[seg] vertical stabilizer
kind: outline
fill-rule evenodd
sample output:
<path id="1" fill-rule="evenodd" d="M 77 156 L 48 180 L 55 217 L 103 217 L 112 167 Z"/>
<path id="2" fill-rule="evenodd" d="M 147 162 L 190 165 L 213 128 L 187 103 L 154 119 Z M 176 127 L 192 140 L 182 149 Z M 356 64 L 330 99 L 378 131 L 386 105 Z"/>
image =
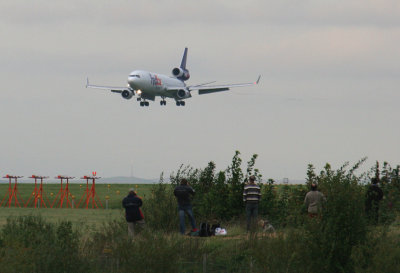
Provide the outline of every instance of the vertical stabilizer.
<path id="1" fill-rule="evenodd" d="M 180 67 L 176 67 L 172 70 L 172 74 L 178 79 L 182 81 L 185 81 L 189 79 L 190 77 L 190 75 L 188 69 L 186 69 L 186 65 L 188 48 L 186 47 L 183 55 Z"/>
<path id="2" fill-rule="evenodd" d="M 187 56 L 188 48 L 186 47 L 184 51 L 184 52 L 181 63 L 180 68 L 184 70 L 186 70 L 186 64 Z"/>

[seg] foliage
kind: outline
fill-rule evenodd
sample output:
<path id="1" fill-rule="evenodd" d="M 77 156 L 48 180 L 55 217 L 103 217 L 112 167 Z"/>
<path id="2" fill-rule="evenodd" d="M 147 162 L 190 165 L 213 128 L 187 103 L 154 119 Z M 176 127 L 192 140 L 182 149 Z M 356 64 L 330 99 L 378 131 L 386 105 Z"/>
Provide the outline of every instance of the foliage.
<path id="1" fill-rule="evenodd" d="M 160 183 L 152 186 L 151 191 L 151 195 L 146 198 L 143 203 L 143 211 L 145 218 L 146 224 L 153 229 L 159 230 L 170 231 L 176 230 L 177 226 L 178 226 L 177 221 L 178 216 L 177 211 L 177 206 L 175 198 L 173 194 L 173 189 L 171 185 L 163 183 L 163 179 L 161 175 Z"/>
<path id="2" fill-rule="evenodd" d="M 161 230 L 147 229 L 135 234 L 134 240 L 127 235 L 126 224 L 122 221 L 113 221 L 104 226 L 103 230 L 95 232 L 89 240 L 87 240 L 84 246 L 84 250 L 87 260 L 91 260 L 92 272 L 182 272 L 176 269 L 182 266 L 182 261 L 199 260 L 202 252 L 203 244 L 199 241 L 188 240 L 184 237 L 175 233 L 168 233 Z"/>
<path id="3" fill-rule="evenodd" d="M 242 170 L 242 160 L 240 157 L 240 152 L 236 151 L 232 159 L 231 165 L 224 171 L 216 171 L 216 167 L 215 163 L 211 161 L 204 169 L 196 169 L 192 167 L 181 165 L 176 174 L 172 173 L 170 179 L 172 185 L 177 186 L 183 178 L 187 179 L 189 183 L 196 191 L 196 195 L 193 201 L 195 217 L 201 221 L 222 220 L 230 220 L 242 214 L 244 210 L 244 205 L 242 199 L 245 180 L 251 175 L 255 175 L 257 180 L 261 182 L 262 175 L 260 174 L 258 169 L 254 167 L 257 156 L 255 153 L 247 163 L 245 176 Z"/>
<path id="4" fill-rule="evenodd" d="M 400 263 L 398 262 L 400 259 L 400 237 L 398 233 L 392 232 L 386 227 L 381 228 L 379 227 L 368 233 L 366 243 L 355 248 L 352 254 L 352 258 L 355 264 L 355 272 L 365 273 L 384 272 L 400 272 Z"/>
<path id="5" fill-rule="evenodd" d="M 28 216 L 30 217 L 21 217 L 12 220 L 9 218 L 1 233 L 0 267 L 2 272 L 85 272 L 87 268 L 80 255 L 79 250 L 79 233 L 73 230 L 71 222 L 61 222 L 57 224 L 51 224 L 46 222 L 40 217 Z"/>
<path id="6" fill-rule="evenodd" d="M 275 237 L 264 236 L 260 238 L 250 238 L 248 243 L 251 247 L 251 252 L 258 270 L 253 272 L 297 272 L 295 273 L 304 272 L 324 272 L 322 271 L 311 271 L 307 253 L 308 249 L 308 245 L 305 239 L 305 234 L 304 230 L 288 229 L 284 234 L 278 233 Z"/>
<path id="7" fill-rule="evenodd" d="M 365 192 L 362 183 L 365 174 L 358 176 L 354 173 L 366 159 L 362 159 L 349 169 L 347 163 L 337 170 L 333 170 L 328 163 L 318 176 L 314 173 L 314 167 L 310 164 L 308 168 L 308 182 L 318 182 L 319 188 L 327 197 L 327 201 L 319 218 L 302 219 L 304 221 L 292 226 L 296 229 L 289 229 L 282 237 L 255 239 L 253 253 L 260 271 L 269 272 L 398 272 L 399 267 L 396 261 L 400 254 L 398 247 L 399 236 L 393 234 L 389 236 L 384 232 L 373 232 L 379 228 L 367 226 L 364 211 L 364 204 Z M 280 208 L 282 216 L 287 213 L 286 220 L 297 213 L 290 204 L 290 199 L 300 200 L 300 196 L 303 189 L 297 187 L 298 198 L 296 198 L 296 187 L 291 187 L 291 191 L 283 185 L 280 195 L 265 194 L 271 200 L 273 196 L 277 197 L 273 205 Z M 397 182 L 396 171 L 386 168 L 382 173 L 390 174 L 388 181 L 393 185 Z M 270 192 L 264 189 L 264 193 Z"/>
<path id="8" fill-rule="evenodd" d="M 351 258 L 351 254 L 354 247 L 365 242 L 366 238 L 366 223 L 364 213 L 364 193 L 362 187 L 360 187 L 360 178 L 353 173 L 365 159 L 359 162 L 347 171 L 347 163 L 337 170 L 332 170 L 328 163 L 318 176 L 319 186 L 320 190 L 325 194 L 327 201 L 322 212 L 320 219 L 312 219 L 306 224 L 307 236 L 310 242 L 310 253 L 312 257 L 320 257 L 317 261 L 313 263 L 312 271 L 315 272 L 318 268 L 325 272 L 352 272 L 354 262 Z"/>
<path id="9" fill-rule="evenodd" d="M 307 169 L 307 183 L 317 183 L 319 190 L 328 198 L 318 218 L 309 218 L 303 204 L 307 185 L 275 185 L 275 180 L 269 179 L 262 185 L 261 175 L 255 167 L 257 155 L 253 155 L 243 170 L 240 153 L 236 151 L 229 166 L 223 171 L 217 170 L 215 163 L 210 161 L 203 170 L 183 165 L 171 177 L 171 184 L 164 183 L 162 174 L 158 184 L 152 186 L 143 203 L 146 225 L 144 230 L 135 230 L 135 239 L 128 237 L 127 226 L 124 217 L 106 222 L 99 230 L 86 227 L 88 232 L 84 234 L 73 229 L 70 221 L 47 222 L 39 216 L 18 217 L 10 218 L 0 231 L 0 272 L 203 272 L 207 266 L 206 272 L 394 272 L 399 272 L 400 244 L 398 211 L 400 191 L 399 166 L 392 168 L 388 163 L 376 164 L 369 174 L 355 175 L 364 158 L 351 167 L 347 163 L 335 171 L 328 163 L 318 173 L 311 163 Z M 196 191 L 193 203 L 197 221 L 224 221 L 223 226 L 229 221 L 228 236 L 203 238 L 178 235 L 177 203 L 172 190 L 185 177 Z M 240 223 L 244 210 L 242 199 L 243 186 L 250 175 L 255 175 L 262 188 L 262 197 L 259 209 L 262 218 L 268 218 L 278 232 L 272 234 L 258 233 L 245 235 Z M 379 177 L 384 194 L 380 212 L 381 216 L 379 225 L 367 225 L 364 211 L 365 191 L 371 176 Z"/>
<path id="10" fill-rule="evenodd" d="M 384 161 L 382 169 L 379 166 L 379 162 L 376 162 L 375 167 L 371 171 L 374 175 L 375 178 L 378 178 L 381 187 L 383 191 L 384 195 L 380 208 L 380 222 L 388 224 L 394 221 L 396 216 L 396 212 L 400 210 L 400 165 L 398 165 L 393 169 L 390 164 Z"/>
<path id="11" fill-rule="evenodd" d="M 306 184 L 309 189 L 312 183 L 317 183 L 317 177 L 315 173 L 315 168 L 312 164 L 308 164 L 307 171 Z"/>

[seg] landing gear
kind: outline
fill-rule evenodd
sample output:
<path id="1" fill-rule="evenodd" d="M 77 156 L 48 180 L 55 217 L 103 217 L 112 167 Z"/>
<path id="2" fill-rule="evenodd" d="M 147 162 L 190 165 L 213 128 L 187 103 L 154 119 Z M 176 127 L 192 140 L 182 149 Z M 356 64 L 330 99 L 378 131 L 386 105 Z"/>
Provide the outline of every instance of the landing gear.
<path id="1" fill-rule="evenodd" d="M 140 101 L 140 106 L 143 106 L 141 107 L 145 106 L 149 106 L 149 102 L 144 99 L 143 100 L 140 96 L 139 98 L 138 96 L 137 101 Z"/>
<path id="2" fill-rule="evenodd" d="M 165 100 L 161 100 L 160 103 L 160 105 L 164 105 L 165 106 L 166 105 L 166 101 Z"/>
<path id="3" fill-rule="evenodd" d="M 176 101 L 176 105 L 179 106 L 185 106 L 185 101 Z"/>

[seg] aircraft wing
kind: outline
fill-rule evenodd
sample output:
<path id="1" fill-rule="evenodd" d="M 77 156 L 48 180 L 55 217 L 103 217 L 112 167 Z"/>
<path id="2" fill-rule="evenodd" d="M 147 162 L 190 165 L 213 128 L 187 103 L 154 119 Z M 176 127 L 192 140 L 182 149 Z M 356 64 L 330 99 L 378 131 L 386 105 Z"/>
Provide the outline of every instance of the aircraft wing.
<path id="1" fill-rule="evenodd" d="M 239 87 L 251 86 L 256 85 L 259 83 L 261 76 L 259 76 L 257 80 L 257 81 L 250 83 L 229 84 L 227 85 L 207 85 L 203 84 L 194 86 L 189 86 L 188 89 L 189 91 L 198 90 L 198 95 L 213 93 L 217 92 L 226 91 L 230 89 L 230 88 Z"/>
<path id="2" fill-rule="evenodd" d="M 89 79 L 87 78 L 86 88 L 90 88 L 99 89 L 108 90 L 112 92 L 118 93 L 122 93 L 124 90 L 128 90 L 130 88 L 126 87 L 119 87 L 105 86 L 93 85 L 89 84 Z"/>

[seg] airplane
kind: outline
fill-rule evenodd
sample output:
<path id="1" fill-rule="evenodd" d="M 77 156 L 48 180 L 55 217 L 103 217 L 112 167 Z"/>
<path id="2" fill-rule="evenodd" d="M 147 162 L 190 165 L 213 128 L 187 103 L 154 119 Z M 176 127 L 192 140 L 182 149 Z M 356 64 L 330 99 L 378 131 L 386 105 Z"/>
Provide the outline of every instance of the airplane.
<path id="1" fill-rule="evenodd" d="M 154 101 L 157 96 L 161 97 L 160 105 L 166 105 L 166 98 L 170 98 L 175 99 L 177 106 L 185 106 L 185 102 L 184 100 L 192 97 L 191 92 L 197 90 L 199 95 L 208 94 L 217 92 L 226 91 L 233 87 L 242 87 L 255 85 L 259 83 L 261 74 L 256 81 L 257 82 L 222 85 L 209 85 L 216 81 L 195 85 L 186 85 L 185 83 L 190 77 L 189 71 L 186 67 L 188 48 L 185 48 L 180 67 L 173 68 L 172 73 L 173 77 L 141 70 L 136 70 L 130 73 L 127 81 L 128 83 L 126 87 L 117 87 L 93 85 L 89 84 L 89 79 L 87 78 L 86 88 L 91 88 L 107 90 L 116 93 L 120 93 L 123 98 L 128 100 L 136 95 L 141 107 L 142 106 L 149 106 L 148 100 Z"/>

